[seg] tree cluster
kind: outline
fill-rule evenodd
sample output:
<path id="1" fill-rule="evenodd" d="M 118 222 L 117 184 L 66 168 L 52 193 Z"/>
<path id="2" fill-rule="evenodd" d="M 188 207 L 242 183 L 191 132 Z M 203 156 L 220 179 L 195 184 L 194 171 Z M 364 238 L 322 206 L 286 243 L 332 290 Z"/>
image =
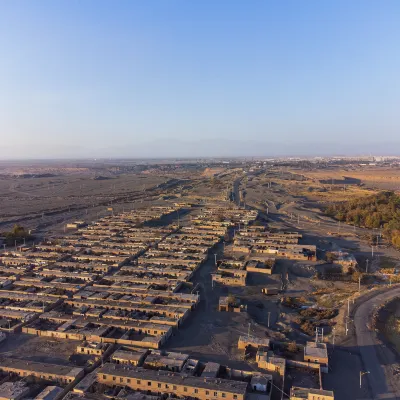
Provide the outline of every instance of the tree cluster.
<path id="1" fill-rule="evenodd" d="M 326 214 L 340 221 L 370 229 L 383 227 L 385 237 L 387 237 L 394 246 L 400 248 L 400 196 L 391 191 L 384 191 L 374 195 L 362 198 L 352 200 L 338 204 L 331 204 L 326 210 Z"/>
<path id="2" fill-rule="evenodd" d="M 302 317 L 319 321 L 321 320 L 335 318 L 338 313 L 336 309 L 319 309 L 310 308 L 302 310 L 299 313 Z"/>
<path id="3" fill-rule="evenodd" d="M 22 243 L 24 239 L 29 241 L 32 237 L 29 231 L 27 230 L 23 227 L 19 225 L 15 225 L 12 230 L 4 233 L 5 238 L 7 245 L 14 245 L 16 240 L 17 244 L 18 244 Z"/>

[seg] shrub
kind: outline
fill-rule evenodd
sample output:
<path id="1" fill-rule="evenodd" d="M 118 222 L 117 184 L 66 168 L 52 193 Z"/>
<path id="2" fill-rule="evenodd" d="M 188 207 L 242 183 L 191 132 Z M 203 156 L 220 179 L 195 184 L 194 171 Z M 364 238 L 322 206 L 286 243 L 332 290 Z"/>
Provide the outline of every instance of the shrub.
<path id="1" fill-rule="evenodd" d="M 315 326 L 312 322 L 308 321 L 305 321 L 300 327 L 300 328 L 302 331 L 310 336 L 313 336 L 315 332 Z"/>
<path id="2" fill-rule="evenodd" d="M 289 343 L 287 348 L 289 352 L 295 353 L 299 352 L 297 351 L 299 350 L 295 341 L 293 341 Z"/>

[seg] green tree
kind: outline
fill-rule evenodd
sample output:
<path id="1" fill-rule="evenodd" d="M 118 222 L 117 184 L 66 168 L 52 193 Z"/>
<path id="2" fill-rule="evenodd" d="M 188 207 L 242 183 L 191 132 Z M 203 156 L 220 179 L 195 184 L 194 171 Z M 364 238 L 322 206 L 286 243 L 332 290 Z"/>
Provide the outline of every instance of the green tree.
<path id="1" fill-rule="evenodd" d="M 234 306 L 236 305 L 237 301 L 234 295 L 230 294 L 228 297 L 228 303 L 230 306 Z"/>
<path id="2" fill-rule="evenodd" d="M 296 343 L 297 342 L 293 341 L 289 343 L 287 347 L 288 351 L 292 353 L 296 353 L 298 352 L 298 348 Z"/>

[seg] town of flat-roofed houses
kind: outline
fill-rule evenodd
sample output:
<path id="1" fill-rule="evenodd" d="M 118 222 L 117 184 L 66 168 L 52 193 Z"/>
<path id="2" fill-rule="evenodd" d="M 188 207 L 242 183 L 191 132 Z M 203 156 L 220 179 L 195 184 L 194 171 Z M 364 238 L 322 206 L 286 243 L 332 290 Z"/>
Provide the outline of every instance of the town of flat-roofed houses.
<path id="1" fill-rule="evenodd" d="M 82 194 L 80 199 L 89 199 L 84 206 L 65 205 L 58 213 L 35 211 L 34 218 L 28 211 L 18 217 L 18 224 L 9 216 L 0 221 L 4 225 L 0 258 L 0 399 L 85 400 L 93 399 L 128 400 L 188 399 L 211 400 L 334 400 L 339 376 L 348 367 L 360 378 L 360 387 L 345 390 L 367 390 L 363 368 L 350 352 L 339 347 L 356 333 L 351 314 L 359 295 L 371 289 L 359 263 L 369 263 L 343 245 L 346 235 L 354 234 L 354 240 L 364 240 L 354 227 L 337 226 L 335 221 L 319 210 L 299 201 L 294 188 L 300 181 L 297 163 L 224 161 L 208 165 L 175 166 L 172 173 L 180 176 L 171 180 L 167 165 L 148 166 L 133 175 L 142 179 L 129 194 L 125 186 L 115 190 L 114 178 L 97 180 L 112 185 L 113 197 L 101 202 Z M 51 189 L 44 183 L 43 203 L 53 201 Z M 118 179 L 124 179 L 131 174 L 124 170 Z"/>

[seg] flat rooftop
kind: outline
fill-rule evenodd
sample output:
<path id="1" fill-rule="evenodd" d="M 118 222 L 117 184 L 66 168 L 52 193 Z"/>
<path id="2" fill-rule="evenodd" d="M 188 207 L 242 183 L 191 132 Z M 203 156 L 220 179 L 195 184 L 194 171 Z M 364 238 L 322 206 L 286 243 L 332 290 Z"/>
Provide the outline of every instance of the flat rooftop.
<path id="1" fill-rule="evenodd" d="M 57 386 L 48 386 L 34 398 L 36 399 L 34 400 L 55 400 L 60 394 L 63 390 L 63 389 Z"/>
<path id="2" fill-rule="evenodd" d="M 114 359 L 120 359 L 125 360 L 138 361 L 142 358 L 146 351 L 147 350 L 139 351 L 138 351 L 117 350 L 112 354 L 111 358 Z"/>
<path id="3" fill-rule="evenodd" d="M 29 360 L 25 360 L 16 358 L 0 357 L 0 370 L 4 368 L 9 369 L 17 369 L 23 371 L 32 371 L 40 373 L 57 375 L 62 376 L 76 377 L 84 369 L 71 366 L 65 366 L 61 365 L 44 363 L 40 362 L 34 362 Z"/>
<path id="4" fill-rule="evenodd" d="M 327 358 L 328 356 L 327 347 L 325 343 L 324 343 L 307 342 L 306 346 L 304 348 L 304 355 L 306 356 L 320 358 Z"/>
<path id="5" fill-rule="evenodd" d="M 19 399 L 29 394 L 30 390 L 26 384 L 26 383 L 21 381 L 17 381 L 15 382 L 6 382 L 0 385 L 0 397 L 3 399 Z"/>
<path id="6" fill-rule="evenodd" d="M 334 392 L 332 391 L 319 389 L 311 388 L 305 388 L 293 386 L 291 389 L 290 395 L 294 397 L 307 398 L 308 398 L 308 394 L 319 395 L 326 396 L 330 396 L 334 397 Z"/>
<path id="7" fill-rule="evenodd" d="M 98 374 L 108 374 L 113 376 L 128 377 L 135 379 L 141 379 L 160 382 L 183 385 L 221 391 L 224 391 L 237 394 L 245 394 L 248 386 L 248 382 L 244 382 L 222 379 L 209 378 L 205 379 L 200 377 L 190 376 L 186 376 L 179 374 L 166 371 L 147 370 L 142 368 L 137 368 L 127 369 L 122 366 L 113 364 L 106 364 L 98 370 Z"/>

